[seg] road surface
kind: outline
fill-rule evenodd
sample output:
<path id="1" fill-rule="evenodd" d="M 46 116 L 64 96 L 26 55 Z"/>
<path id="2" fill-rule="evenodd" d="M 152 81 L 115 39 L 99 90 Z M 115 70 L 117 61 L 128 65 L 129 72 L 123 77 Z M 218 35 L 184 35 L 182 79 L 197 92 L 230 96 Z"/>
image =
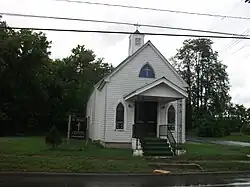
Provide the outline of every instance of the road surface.
<path id="1" fill-rule="evenodd" d="M 242 186 L 239 184 L 244 184 L 243 186 L 250 186 L 250 172 L 246 173 L 223 173 L 217 174 L 219 173 L 181 174 L 155 175 L 147 174 L 139 174 L 135 175 L 129 174 L 89 174 L 59 173 L 0 173 L 0 187 L 25 187 L 29 186 L 44 187 L 48 186 L 59 187 L 126 187 L 154 187 L 177 186 L 196 186 L 200 185 L 211 186 Z"/>

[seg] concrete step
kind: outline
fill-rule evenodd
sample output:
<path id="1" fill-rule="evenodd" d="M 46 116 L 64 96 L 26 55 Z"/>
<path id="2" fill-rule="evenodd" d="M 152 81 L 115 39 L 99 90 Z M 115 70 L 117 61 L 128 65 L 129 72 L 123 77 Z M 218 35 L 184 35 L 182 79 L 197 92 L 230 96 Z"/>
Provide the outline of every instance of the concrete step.
<path id="1" fill-rule="evenodd" d="M 142 141 L 141 139 L 141 145 L 143 149 L 143 155 L 146 156 L 173 156 L 173 153 L 169 144 L 166 139 L 161 139 L 154 137 L 146 137 L 145 139 L 144 137 Z"/>

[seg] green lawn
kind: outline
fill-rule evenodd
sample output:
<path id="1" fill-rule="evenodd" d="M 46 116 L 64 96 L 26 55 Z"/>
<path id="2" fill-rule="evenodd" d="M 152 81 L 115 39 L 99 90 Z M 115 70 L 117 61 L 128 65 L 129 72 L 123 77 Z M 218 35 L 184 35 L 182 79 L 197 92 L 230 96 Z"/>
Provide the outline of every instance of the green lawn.
<path id="1" fill-rule="evenodd" d="M 44 143 L 44 137 L 25 137 L 23 138 L 9 137 L 7 138 L 0 138 L 0 171 L 42 171 L 65 172 L 146 172 L 150 173 L 154 168 L 147 165 L 149 161 L 144 157 L 133 157 L 131 149 L 118 149 L 104 148 L 97 144 L 89 143 L 87 147 L 85 147 L 85 142 L 81 140 L 71 140 L 69 144 L 65 143 L 55 150 L 50 150 Z M 250 153 L 250 148 L 241 148 L 233 146 L 225 146 L 213 144 L 188 143 L 183 146 L 187 149 L 187 154 L 182 156 L 172 158 L 168 162 L 178 162 L 182 161 L 189 162 L 193 162 L 197 161 L 202 167 L 209 171 L 220 170 L 228 170 L 229 167 L 232 170 L 246 170 L 250 167 L 250 163 L 233 163 L 228 161 L 233 160 L 250 160 L 246 155 L 246 154 Z"/>
<path id="2" fill-rule="evenodd" d="M 40 137 L 32 137 L 18 138 L 12 137 L 10 138 L 0 138 L 0 170 L 3 171 L 9 170 L 14 171 L 46 171 L 89 172 L 151 172 L 153 168 L 149 168 L 146 160 L 145 159 L 132 156 L 132 150 L 122 149 L 101 148 L 101 145 L 89 143 L 86 148 L 84 140 L 71 140 L 69 144 L 65 143 L 55 150 L 50 150 L 44 143 L 44 138 Z"/>
<path id="3" fill-rule="evenodd" d="M 68 145 L 65 140 L 64 143 L 55 150 L 51 150 L 45 145 L 43 137 L 26 137 L 22 138 L 11 137 L 7 138 L 0 138 L 0 153 L 3 154 L 12 155 L 35 156 L 63 156 L 82 157 L 86 157 L 105 158 L 109 157 L 114 158 L 114 157 L 121 158 L 132 158 L 132 151 L 125 149 L 109 149 L 101 147 L 99 144 L 93 144 L 89 141 L 88 145 L 89 146 L 85 147 L 85 140 L 70 140 Z"/>
<path id="4" fill-rule="evenodd" d="M 183 146 L 187 150 L 187 154 L 174 158 L 180 160 L 182 159 L 187 160 L 237 160 L 250 160 L 250 159 L 245 155 L 250 154 L 250 147 L 249 147 L 228 146 L 209 143 L 187 143 Z"/>

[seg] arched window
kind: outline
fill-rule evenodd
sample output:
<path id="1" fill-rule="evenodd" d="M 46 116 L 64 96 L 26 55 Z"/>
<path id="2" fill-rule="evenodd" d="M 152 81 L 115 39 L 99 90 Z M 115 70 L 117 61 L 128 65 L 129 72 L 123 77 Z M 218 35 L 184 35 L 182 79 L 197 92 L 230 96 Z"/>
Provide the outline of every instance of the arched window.
<path id="1" fill-rule="evenodd" d="M 153 69 L 149 64 L 145 64 L 141 69 L 139 75 L 139 77 L 151 78 L 155 78 L 155 74 Z"/>
<path id="2" fill-rule="evenodd" d="M 124 107 L 122 103 L 119 103 L 116 108 L 116 129 L 121 130 L 125 129 L 124 128 Z"/>
<path id="3" fill-rule="evenodd" d="M 168 109 L 167 115 L 169 116 L 167 116 L 168 122 L 169 127 L 170 125 L 171 130 L 175 130 L 175 119 L 176 121 L 175 116 L 175 109 L 172 104 Z"/>

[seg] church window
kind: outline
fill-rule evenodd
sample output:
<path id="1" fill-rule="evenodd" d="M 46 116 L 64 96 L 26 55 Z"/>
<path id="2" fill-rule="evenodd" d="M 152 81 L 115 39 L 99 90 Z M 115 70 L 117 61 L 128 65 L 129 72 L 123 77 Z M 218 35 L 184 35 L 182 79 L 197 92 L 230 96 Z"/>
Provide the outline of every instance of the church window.
<path id="1" fill-rule="evenodd" d="M 119 103 L 116 108 L 116 126 L 115 126 L 117 130 L 123 130 L 124 128 L 124 107 L 122 103 Z"/>
<path id="2" fill-rule="evenodd" d="M 149 64 L 145 64 L 140 71 L 139 76 L 140 77 L 151 78 L 155 78 L 155 74 L 153 69 Z"/>
<path id="3" fill-rule="evenodd" d="M 175 115 L 175 109 L 172 104 L 168 109 L 168 114 L 167 112 L 168 118 L 167 116 L 168 121 L 168 125 L 169 125 L 171 130 L 175 130 L 175 120 L 176 122 Z"/>

